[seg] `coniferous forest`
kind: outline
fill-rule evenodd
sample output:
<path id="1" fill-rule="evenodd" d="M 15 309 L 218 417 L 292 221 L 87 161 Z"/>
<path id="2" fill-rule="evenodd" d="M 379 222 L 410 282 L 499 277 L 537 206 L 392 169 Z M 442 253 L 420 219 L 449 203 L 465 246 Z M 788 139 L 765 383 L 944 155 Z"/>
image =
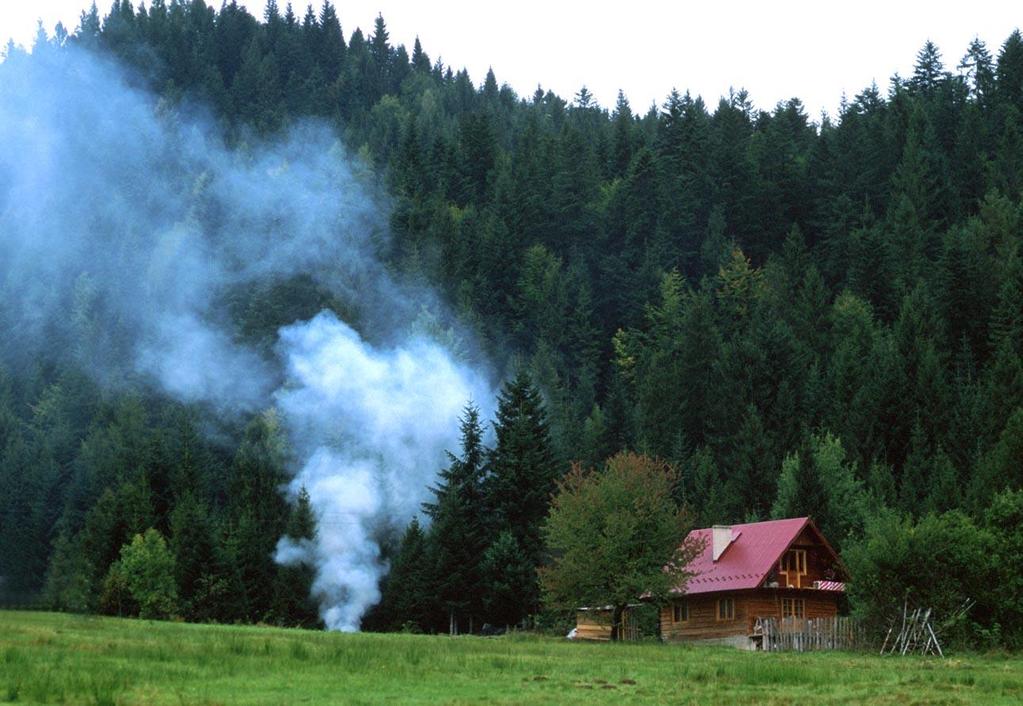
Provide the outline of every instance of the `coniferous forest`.
<path id="1" fill-rule="evenodd" d="M 330 1 L 304 11 L 269 0 L 260 19 L 230 1 L 216 11 L 200 0 L 116 1 L 105 16 L 93 8 L 74 32 L 41 33 L 31 54 L 9 44 L 0 78 L 42 55 L 83 49 L 116 60 L 169 111 L 202 106 L 226 143 L 238 152 L 311 119 L 327 123 L 363 168 L 387 215 L 381 257 L 391 277 L 436 291 L 453 348 L 495 370 L 495 399 L 465 401 L 459 436 L 418 518 L 400 517 L 377 537 L 389 570 L 362 629 L 441 631 L 521 624 L 556 627 L 559 617 L 542 604 L 536 569 L 547 561 L 541 528 L 555 484 L 573 461 L 595 469 L 622 450 L 661 459 L 679 472 L 673 494 L 698 526 L 810 514 L 850 567 L 849 610 L 878 622 L 909 601 L 958 618 L 947 630 L 974 645 L 1023 646 L 1023 141 L 1023 37 L 1016 31 L 997 47 L 975 42 L 944 58 L 930 42 L 920 49 L 912 72 L 844 99 L 837 116 L 810 117 L 797 97 L 766 109 L 740 89 L 713 103 L 669 87 L 660 106 L 599 105 L 584 86 L 571 98 L 543 90 L 520 96 L 491 72 L 481 79 L 433 59 L 442 48 L 395 45 L 381 16 L 369 32 L 348 26 Z M 22 356 L 12 343 L 0 347 L 0 603 L 204 621 L 320 625 L 311 567 L 274 562 L 278 539 L 309 540 L 320 530 L 307 493 L 281 493 L 292 472 L 288 440 L 271 408 L 210 422 L 217 413 L 130 379 L 113 386 L 91 374 L 72 337 L 43 355 Z M 277 328 L 329 308 L 343 318 L 351 305 L 296 275 L 231 293 L 235 335 L 269 347 Z M 0 324 L 19 293 L 0 280 Z"/>

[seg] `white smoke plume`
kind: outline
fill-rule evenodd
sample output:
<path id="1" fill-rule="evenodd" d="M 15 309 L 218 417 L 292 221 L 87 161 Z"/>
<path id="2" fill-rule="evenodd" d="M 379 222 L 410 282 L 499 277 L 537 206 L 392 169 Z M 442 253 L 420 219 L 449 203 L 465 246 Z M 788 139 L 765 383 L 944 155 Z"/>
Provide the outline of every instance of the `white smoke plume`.
<path id="1" fill-rule="evenodd" d="M 378 583 L 385 570 L 373 533 L 382 522 L 414 516 L 423 500 L 423 492 L 445 461 L 445 450 L 456 448 L 451 426 L 469 399 L 488 393 L 484 382 L 470 370 L 456 364 L 449 353 L 430 340 L 415 337 L 396 348 L 381 351 L 366 344 L 353 329 L 326 312 L 308 322 L 285 328 L 280 332 L 280 346 L 287 363 L 288 378 L 293 386 L 277 392 L 278 407 L 296 430 L 296 437 L 311 445 L 301 451 L 307 460 L 293 481 L 293 488 L 306 487 L 320 522 L 316 544 L 300 546 L 283 539 L 277 554 L 280 562 L 309 561 L 319 568 L 313 591 L 328 608 L 322 615 L 329 629 L 356 630 L 361 613 L 379 600 Z"/>
<path id="2" fill-rule="evenodd" d="M 111 388 L 142 380 L 183 401 L 200 403 L 219 416 L 253 412 L 273 404 L 281 411 L 297 461 L 291 492 L 306 486 L 319 522 L 317 542 L 280 542 L 276 558 L 283 563 L 310 562 L 316 567 L 315 592 L 328 628 L 355 631 L 365 610 L 379 600 L 378 583 L 386 570 L 377 541 L 381 528 L 401 526 L 417 513 L 448 450 L 458 449 L 458 415 L 467 402 L 494 399 L 485 377 L 429 338 L 408 335 L 414 313 L 437 304 L 427 291 L 412 294 L 388 275 L 377 253 L 386 242 L 386 210 L 331 131 L 322 125 L 302 124 L 269 145 L 254 141 L 229 149 L 199 110 L 167 105 L 134 85 L 118 66 L 76 49 L 43 49 L 31 57 L 15 56 L 0 65 L 0 324 L 9 333 L 0 344 L 0 361 L 30 360 L 40 354 L 67 356 Z M 307 321 L 285 322 L 274 345 L 246 344 L 230 322 L 237 291 L 301 275 L 343 304 L 349 322 L 326 310 Z"/>

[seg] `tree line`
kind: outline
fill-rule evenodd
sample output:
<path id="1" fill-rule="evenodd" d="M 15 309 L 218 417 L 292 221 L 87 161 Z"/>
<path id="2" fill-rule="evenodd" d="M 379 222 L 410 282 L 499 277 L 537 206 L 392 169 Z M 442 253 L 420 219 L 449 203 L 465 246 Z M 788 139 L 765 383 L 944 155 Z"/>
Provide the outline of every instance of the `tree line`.
<path id="1" fill-rule="evenodd" d="M 880 616 L 888 597 L 908 594 L 941 606 L 978 601 L 961 630 L 969 639 L 1018 644 L 1023 630 L 1023 598 L 1004 566 L 1019 564 L 1023 462 L 1023 262 L 1021 256 L 1023 37 L 1014 31 L 994 53 L 976 39 L 951 66 L 930 41 L 920 50 L 912 73 L 845 99 L 836 115 L 812 120 L 796 97 L 762 110 L 744 90 L 730 91 L 715 104 L 673 89 L 661 105 L 636 112 L 622 93 L 613 107 L 600 106 L 584 86 L 570 101 L 542 88 L 522 97 L 489 71 L 482 82 L 430 58 L 417 39 L 412 49 L 393 44 L 382 16 L 369 34 L 345 31 L 330 1 L 301 14 L 270 0 L 260 21 L 232 1 L 215 10 L 199 0 L 155 0 L 144 7 L 118 0 L 106 15 L 86 11 L 77 30 L 36 39 L 48 47 L 85 46 L 123 61 L 170 105 L 208 104 L 228 140 L 241 147 L 249 135 L 271 135 L 310 115 L 330 122 L 393 197 L 388 264 L 401 277 L 435 286 L 510 384 L 502 394 L 502 410 L 519 382 L 545 413 L 543 445 L 498 416 L 494 449 L 482 448 L 486 423 L 468 410 L 462 421 L 463 445 L 442 473 L 426 518 L 392 543 L 390 584 L 366 625 L 446 630 L 456 614 L 463 626 L 514 622 L 538 609 L 535 569 L 545 560 L 540 527 L 551 491 L 572 460 L 596 469 L 623 449 L 659 458 L 678 470 L 673 496 L 700 525 L 811 513 L 862 579 L 852 597 L 855 609 Z M 73 361 L 6 362 L 0 378 L 0 546 L 6 596 L 62 595 L 64 603 L 98 610 L 122 547 L 154 527 L 176 557 L 176 595 L 195 619 L 316 621 L 307 600 L 308 574 L 274 566 L 269 555 L 278 537 L 316 531 L 306 509 L 279 496 L 287 452 L 270 412 L 212 439 L 202 433 L 201 412 L 144 390 L 101 390 Z M 266 306 L 240 314 L 239 330 L 272 330 L 269 311 L 303 311 L 302 286 L 273 286 L 250 296 Z M 926 552 L 936 568 L 919 571 Z"/>

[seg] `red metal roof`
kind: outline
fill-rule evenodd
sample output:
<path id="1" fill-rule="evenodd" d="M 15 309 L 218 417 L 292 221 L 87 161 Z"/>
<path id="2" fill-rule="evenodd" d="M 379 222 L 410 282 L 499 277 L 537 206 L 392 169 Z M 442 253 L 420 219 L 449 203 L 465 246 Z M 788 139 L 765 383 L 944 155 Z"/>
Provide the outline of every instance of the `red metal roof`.
<path id="1" fill-rule="evenodd" d="M 784 553 L 808 524 L 812 525 L 807 517 L 732 525 L 732 541 L 717 562 L 713 561 L 712 528 L 693 530 L 688 536 L 703 541 L 703 551 L 686 567 L 694 574 L 685 585 L 685 594 L 695 594 L 756 588 L 761 584 Z"/>

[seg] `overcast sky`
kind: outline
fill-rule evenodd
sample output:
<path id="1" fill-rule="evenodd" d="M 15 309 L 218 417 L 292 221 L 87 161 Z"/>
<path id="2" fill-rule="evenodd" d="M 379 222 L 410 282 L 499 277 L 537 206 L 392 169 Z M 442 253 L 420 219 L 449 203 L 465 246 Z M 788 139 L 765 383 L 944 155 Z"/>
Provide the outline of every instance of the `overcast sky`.
<path id="1" fill-rule="evenodd" d="M 947 67 L 954 69 L 972 37 L 979 36 L 996 56 L 1003 41 L 1023 19 L 1017 3 L 1007 0 L 945 1 L 862 0 L 857 3 L 678 0 L 577 3 L 531 0 L 497 3 L 474 0 L 336 0 L 346 38 L 357 25 L 368 34 L 379 11 L 385 16 L 393 43 L 412 44 L 417 33 L 429 55 L 457 68 L 466 67 L 478 85 L 491 65 L 500 83 L 509 83 L 518 93 L 530 95 L 538 83 L 569 99 L 585 84 L 603 105 L 612 106 L 619 88 L 623 89 L 636 111 L 662 101 L 672 87 L 702 95 L 711 106 L 731 87 L 746 87 L 758 108 L 767 108 L 794 95 L 802 99 L 814 118 L 824 109 L 834 114 L 843 92 L 851 97 L 875 80 L 884 90 L 892 73 L 909 74 L 917 51 L 928 37 L 940 47 Z M 0 38 L 29 45 L 40 17 L 48 31 L 60 20 L 72 31 L 89 0 L 0 0 Z M 266 0 L 241 0 L 259 18 Z M 296 2 L 296 14 L 303 15 L 305 2 Z M 105 12 L 111 0 L 101 0 L 98 7 Z"/>

